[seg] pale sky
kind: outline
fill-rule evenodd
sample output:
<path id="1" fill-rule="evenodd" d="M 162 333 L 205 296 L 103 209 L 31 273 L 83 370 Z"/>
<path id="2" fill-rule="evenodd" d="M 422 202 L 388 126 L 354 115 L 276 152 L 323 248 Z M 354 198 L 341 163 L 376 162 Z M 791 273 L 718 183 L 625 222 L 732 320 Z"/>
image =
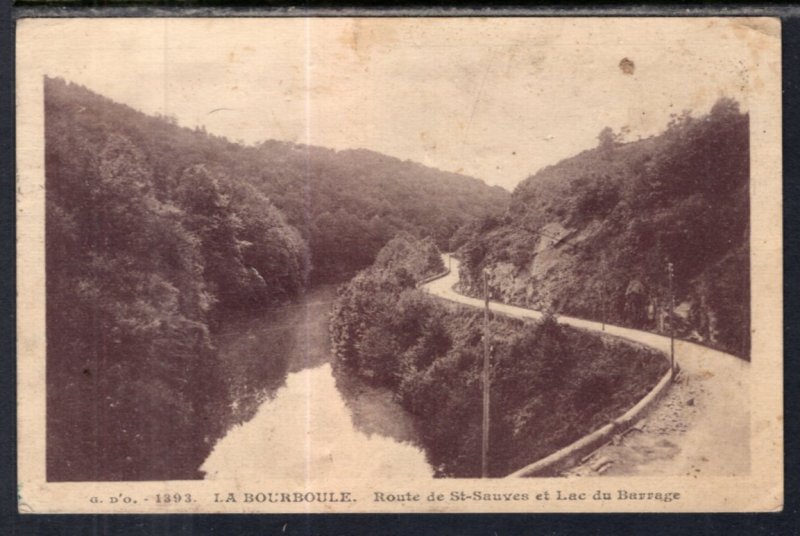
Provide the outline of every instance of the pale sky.
<path id="1" fill-rule="evenodd" d="M 758 89 L 760 81 L 751 76 L 753 65 L 762 60 L 759 43 L 777 34 L 778 26 L 754 19 L 459 19 L 175 19 L 55 20 L 26 29 L 38 37 L 23 61 L 41 61 L 43 73 L 63 77 L 142 111 L 175 116 L 182 126 L 204 125 L 208 131 L 247 143 L 276 139 L 343 149 L 366 148 L 449 171 L 461 172 L 510 189 L 538 169 L 596 145 L 597 134 L 606 126 L 629 129 L 628 141 L 662 132 L 671 114 L 687 109 L 704 114 L 721 95 L 735 97 L 746 111 L 748 93 Z M 624 74 L 618 64 L 626 57 L 636 65 L 633 74 Z"/>

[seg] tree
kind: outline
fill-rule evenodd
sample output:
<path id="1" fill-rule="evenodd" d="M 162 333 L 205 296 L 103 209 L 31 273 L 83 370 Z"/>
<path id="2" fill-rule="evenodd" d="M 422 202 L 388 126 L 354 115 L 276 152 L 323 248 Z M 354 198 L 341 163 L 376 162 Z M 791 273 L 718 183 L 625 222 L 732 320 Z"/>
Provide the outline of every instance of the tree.
<path id="1" fill-rule="evenodd" d="M 621 135 L 614 132 L 611 127 L 604 127 L 597 136 L 598 142 L 598 147 L 601 151 L 606 152 L 612 149 L 621 142 Z"/>

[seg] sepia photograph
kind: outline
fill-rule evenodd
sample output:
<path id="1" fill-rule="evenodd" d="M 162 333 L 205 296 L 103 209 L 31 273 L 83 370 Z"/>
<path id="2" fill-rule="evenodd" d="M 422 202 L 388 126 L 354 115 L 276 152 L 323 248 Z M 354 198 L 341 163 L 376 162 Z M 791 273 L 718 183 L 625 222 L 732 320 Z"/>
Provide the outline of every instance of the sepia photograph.
<path id="1" fill-rule="evenodd" d="M 782 508 L 780 23 L 766 18 L 457 18 L 25 19 L 18 22 L 18 364 L 20 512 L 766 511 Z"/>

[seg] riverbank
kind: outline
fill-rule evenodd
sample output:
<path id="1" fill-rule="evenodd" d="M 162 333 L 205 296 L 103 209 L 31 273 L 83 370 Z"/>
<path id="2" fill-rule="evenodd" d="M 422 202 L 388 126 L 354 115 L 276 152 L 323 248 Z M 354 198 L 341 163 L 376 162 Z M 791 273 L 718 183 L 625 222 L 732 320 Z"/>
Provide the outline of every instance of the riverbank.
<path id="1" fill-rule="evenodd" d="M 320 285 L 302 294 L 287 304 L 265 311 L 258 315 L 241 318 L 231 318 L 222 324 L 217 336 L 219 369 L 224 375 L 222 379 L 227 394 L 226 399 L 218 404 L 217 418 L 222 424 L 222 429 L 227 430 L 254 417 L 259 406 L 285 384 L 289 373 L 320 365 L 329 359 L 328 352 L 327 315 L 336 294 L 336 285 Z"/>
<path id="2" fill-rule="evenodd" d="M 332 320 L 332 336 L 338 367 L 370 384 L 391 389 L 406 409 L 417 417 L 421 438 L 438 477 L 481 477 L 482 398 L 485 325 L 482 312 L 469 307 L 453 307 L 443 304 L 416 288 L 417 282 L 441 269 L 441 262 L 425 270 L 408 270 L 406 257 L 396 256 L 395 263 L 376 265 L 360 273 L 339 293 Z M 659 380 L 669 367 L 660 352 L 611 337 L 604 337 L 560 324 L 551 316 L 532 322 L 491 314 L 488 324 L 490 361 L 490 416 L 488 476 L 503 477 L 601 427 L 635 405 Z"/>
<path id="3" fill-rule="evenodd" d="M 330 306 L 336 292 L 336 285 L 323 285 L 312 289 L 293 302 L 254 318 L 229 321 L 219 332 L 219 353 L 228 391 L 228 401 L 219 408 L 225 432 L 217 441 L 200 469 L 208 479 L 246 477 L 255 473 L 261 477 L 296 479 L 373 474 L 380 477 L 415 475 L 429 476 L 432 472 L 420 447 L 414 419 L 397 404 L 389 390 L 369 386 L 357 379 L 337 375 L 330 363 L 328 326 Z"/>

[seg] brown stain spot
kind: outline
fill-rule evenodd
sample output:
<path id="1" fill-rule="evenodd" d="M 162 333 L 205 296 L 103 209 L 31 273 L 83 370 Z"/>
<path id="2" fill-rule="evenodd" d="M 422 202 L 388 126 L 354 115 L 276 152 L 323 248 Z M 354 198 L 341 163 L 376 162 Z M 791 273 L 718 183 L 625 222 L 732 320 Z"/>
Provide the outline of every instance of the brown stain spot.
<path id="1" fill-rule="evenodd" d="M 366 20 L 357 19 L 339 36 L 339 42 L 354 52 L 362 63 L 366 63 L 369 59 L 374 47 L 390 45 L 397 41 L 397 29 L 393 26 L 396 24 L 389 21 L 383 21 L 378 19 Z"/>
<path id="2" fill-rule="evenodd" d="M 350 49 L 363 61 L 364 45 L 362 41 L 363 25 L 361 21 L 355 20 L 350 28 L 344 31 L 341 35 L 339 40 L 341 44 Z"/>
<path id="3" fill-rule="evenodd" d="M 626 57 L 619 62 L 619 67 L 623 74 L 629 75 L 633 75 L 635 70 L 635 65 L 633 61 Z"/>
<path id="4" fill-rule="evenodd" d="M 429 140 L 428 134 L 425 130 L 419 133 L 420 139 L 425 145 L 425 149 L 428 151 L 436 151 L 438 144 L 432 140 Z"/>
<path id="5" fill-rule="evenodd" d="M 91 370 L 88 368 L 84 368 L 82 372 L 87 377 L 91 377 L 92 375 Z"/>
<path id="6" fill-rule="evenodd" d="M 714 373 L 709 370 L 704 370 L 697 373 L 699 374 L 693 375 L 693 379 L 700 380 L 706 380 L 711 378 L 714 377 Z"/>

